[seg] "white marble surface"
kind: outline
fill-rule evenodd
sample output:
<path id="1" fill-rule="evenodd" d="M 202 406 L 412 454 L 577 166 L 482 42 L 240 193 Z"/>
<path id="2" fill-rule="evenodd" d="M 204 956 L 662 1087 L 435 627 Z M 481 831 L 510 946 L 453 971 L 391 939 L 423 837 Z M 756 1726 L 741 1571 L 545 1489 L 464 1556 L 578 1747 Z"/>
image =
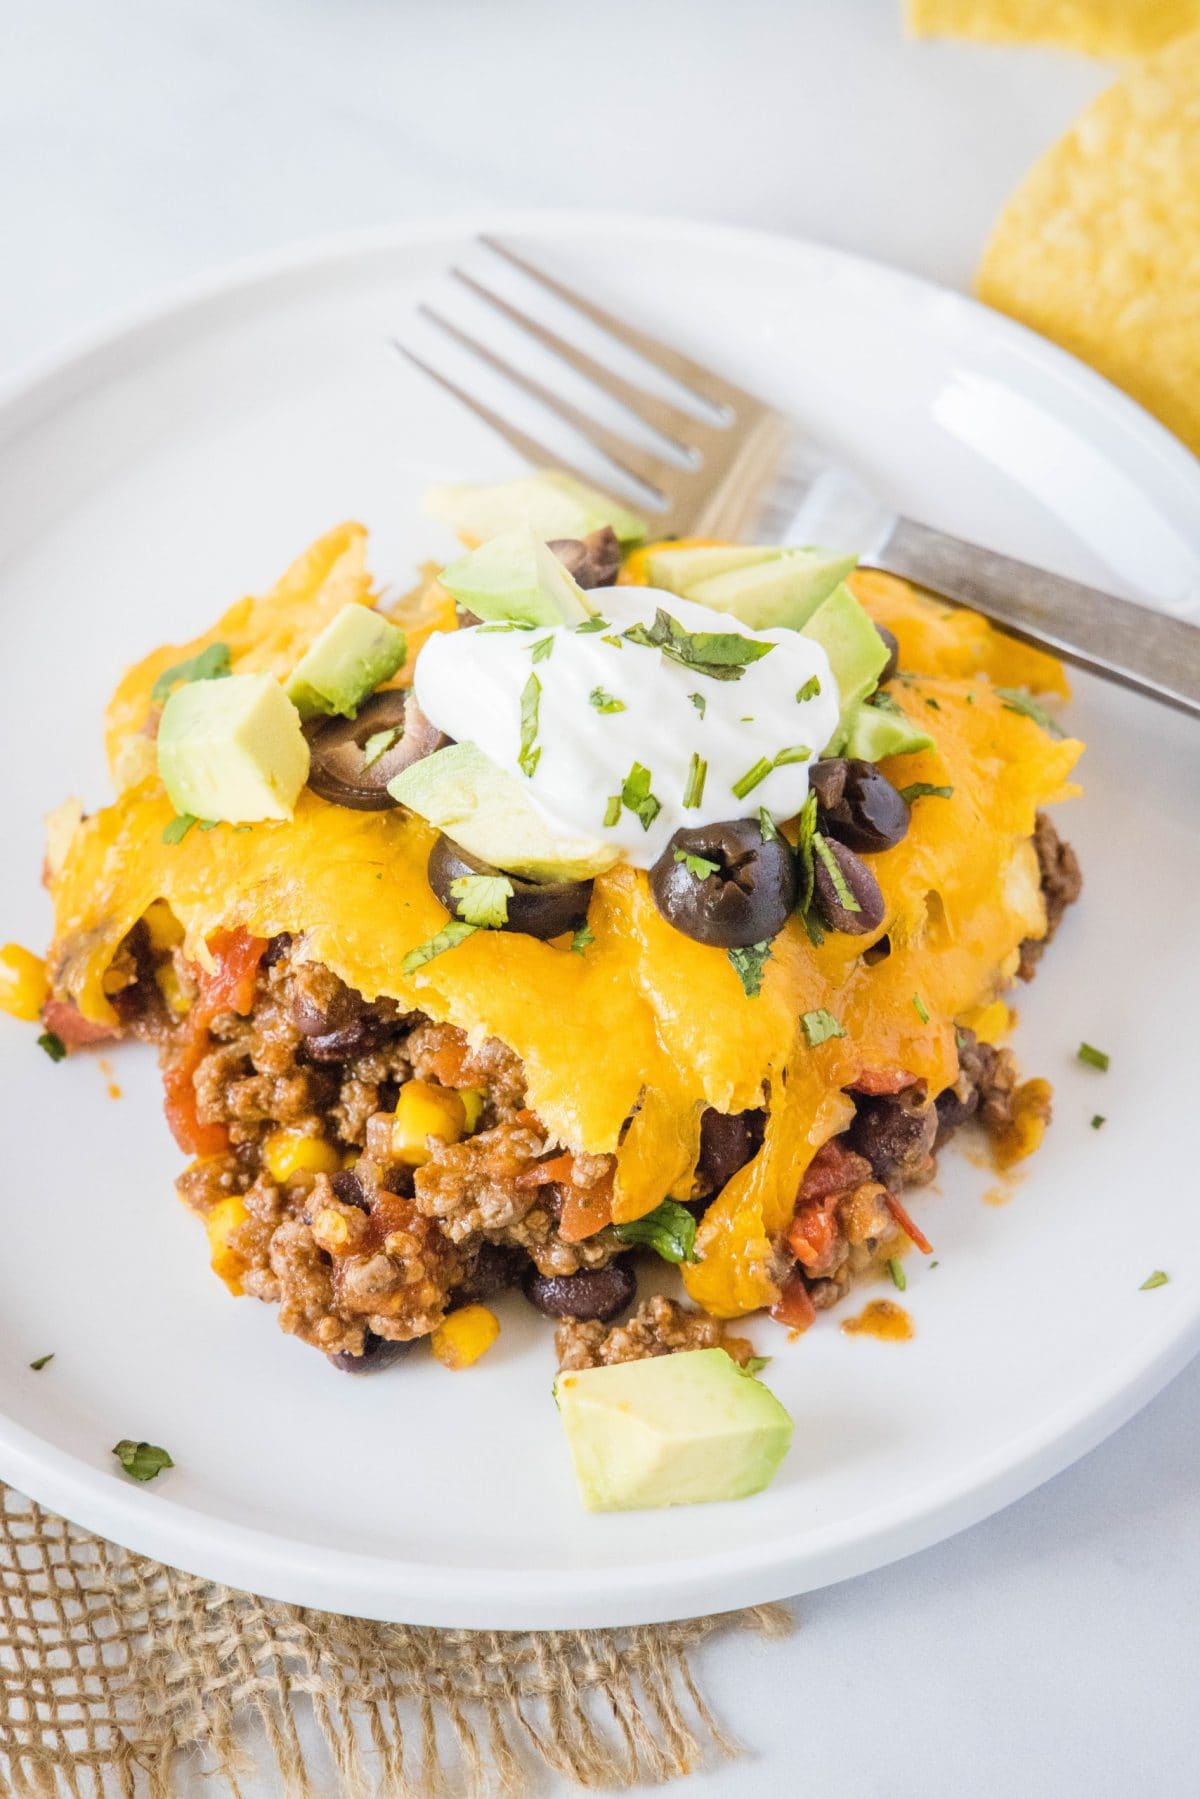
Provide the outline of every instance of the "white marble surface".
<path id="1" fill-rule="evenodd" d="M 893 0 L 593 0 L 105 0 L 0 0 L 0 373 L 200 268 L 295 238 L 484 203 L 672 211 L 804 232 L 963 285 L 1002 196 L 1106 76 L 1098 66 L 1054 55 L 903 43 Z M 704 1686 L 752 1754 L 681 1789 L 700 1796 L 807 1792 L 825 1799 L 955 1799 L 973 1793 L 992 1799 L 1189 1799 L 1200 1787 L 1200 1529 L 1200 1368 L 1193 1366 L 1137 1420 L 1073 1470 L 993 1520 L 919 1557 L 803 1601 L 799 1633 L 782 1646 L 727 1637 L 699 1657 Z"/>

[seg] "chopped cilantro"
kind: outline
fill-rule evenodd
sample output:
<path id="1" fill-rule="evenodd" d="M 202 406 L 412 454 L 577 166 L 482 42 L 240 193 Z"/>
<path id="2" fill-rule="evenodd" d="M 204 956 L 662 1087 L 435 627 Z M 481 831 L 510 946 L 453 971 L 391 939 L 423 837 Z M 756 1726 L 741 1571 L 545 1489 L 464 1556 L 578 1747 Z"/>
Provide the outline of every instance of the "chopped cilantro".
<path id="1" fill-rule="evenodd" d="M 760 1373 L 763 1368 L 769 1364 L 771 1357 L 756 1355 L 747 1359 L 741 1366 L 744 1373 L 748 1375 L 755 1376 Z"/>
<path id="2" fill-rule="evenodd" d="M 803 1014 L 800 1021 L 808 1047 L 816 1047 L 829 1040 L 846 1036 L 846 1032 L 840 1021 L 824 1008 L 819 1008 Z"/>
<path id="3" fill-rule="evenodd" d="M 694 752 L 690 761 L 682 802 L 684 809 L 696 809 L 701 805 L 707 773 L 708 762 Z"/>
<path id="4" fill-rule="evenodd" d="M 758 997 L 763 983 L 765 963 L 771 958 L 771 947 L 769 941 L 762 941 L 755 944 L 728 950 L 728 958 L 739 978 L 747 997 Z"/>
<path id="5" fill-rule="evenodd" d="M 705 696 L 697 692 L 693 692 L 687 696 L 699 714 L 702 719 L 705 715 L 707 702 Z"/>
<path id="6" fill-rule="evenodd" d="M 694 1262 L 698 1259 L 695 1253 L 696 1220 L 683 1204 L 668 1198 L 642 1217 L 613 1227 L 614 1233 L 623 1243 L 643 1245 L 652 1249 L 665 1261 L 676 1264 Z"/>
<path id="7" fill-rule="evenodd" d="M 1140 1285 L 1139 1290 L 1153 1290 L 1166 1284 L 1170 1281 L 1167 1273 L 1161 1270 L 1155 1270 Z"/>
<path id="8" fill-rule="evenodd" d="M 576 929 L 572 935 L 570 948 L 573 953 L 583 955 L 588 947 L 594 940 L 594 933 L 586 922 Z"/>
<path id="9" fill-rule="evenodd" d="M 363 747 L 363 769 L 371 767 L 397 742 L 401 735 L 400 727 L 394 727 L 372 734 L 366 741 Z"/>
<path id="10" fill-rule="evenodd" d="M 67 1055 L 66 1045 L 56 1032 L 48 1030 L 37 1037 L 37 1044 L 52 1061 L 60 1063 Z"/>
<path id="11" fill-rule="evenodd" d="M 860 913 L 861 907 L 845 879 L 843 872 L 822 834 L 814 832 L 812 841 L 814 851 L 829 875 L 838 901 L 846 911 Z"/>
<path id="12" fill-rule="evenodd" d="M 801 915 L 803 924 L 810 941 L 814 947 L 821 947 L 825 940 L 824 932 L 814 914 L 811 910 L 806 910 Z"/>
<path id="13" fill-rule="evenodd" d="M 1036 701 L 1026 689 L 997 687 L 995 691 L 1004 704 L 1004 709 L 1028 717 L 1053 737 L 1060 738 L 1064 736 L 1062 729 L 1046 710 Z"/>
<path id="14" fill-rule="evenodd" d="M 606 828 L 612 828 L 619 822 L 622 802 L 620 793 L 608 797 L 604 814 L 603 823 Z"/>
<path id="15" fill-rule="evenodd" d="M 941 711 L 940 702 L 935 698 L 931 696 L 925 698 L 925 703 L 928 708 Z"/>
<path id="16" fill-rule="evenodd" d="M 704 880 L 719 869 L 719 863 L 698 855 L 693 854 L 677 848 L 674 852 L 674 862 L 685 865 L 689 873 L 699 880 Z"/>
<path id="17" fill-rule="evenodd" d="M 807 680 L 796 693 L 796 700 L 801 703 L 806 702 L 820 695 L 821 691 L 821 683 L 819 677 L 814 675 Z"/>
<path id="18" fill-rule="evenodd" d="M 153 684 L 150 697 L 153 702 L 164 702 L 175 685 L 222 678 L 231 675 L 231 658 L 229 644 L 216 641 L 194 656 L 166 669 Z"/>
<path id="19" fill-rule="evenodd" d="M 451 892 L 456 902 L 456 912 L 458 917 L 474 927 L 496 929 L 504 928 L 508 921 L 508 901 L 513 897 L 513 885 L 507 877 L 500 875 L 466 875 L 451 881 Z"/>
<path id="20" fill-rule="evenodd" d="M 760 807 L 757 814 L 761 838 L 765 842 L 779 839 L 780 834 L 774 822 L 766 808 Z"/>
<path id="21" fill-rule="evenodd" d="M 813 839 L 816 827 L 818 803 L 815 791 L 810 790 L 798 817 L 798 835 L 796 849 L 798 876 L 797 910 L 806 915 L 811 905 L 814 887 Z"/>
<path id="22" fill-rule="evenodd" d="M 555 639 L 551 634 L 537 640 L 531 647 L 532 660 L 536 664 L 548 659 L 553 652 Z"/>
<path id="23" fill-rule="evenodd" d="M 638 817 L 644 830 L 648 830 L 661 809 L 661 802 L 650 792 L 651 771 L 635 761 L 622 787 L 621 799 L 625 807 Z"/>
<path id="24" fill-rule="evenodd" d="M 536 675 L 531 673 L 522 691 L 520 705 L 521 736 L 518 763 L 526 777 L 532 778 L 540 760 L 540 748 L 535 747 L 538 730 L 541 683 Z"/>
<path id="25" fill-rule="evenodd" d="M 609 621 L 599 616 L 595 616 L 580 624 L 574 628 L 576 634 L 590 634 L 609 630 Z"/>
<path id="26" fill-rule="evenodd" d="M 166 1450 L 146 1442 L 123 1439 L 114 1446 L 112 1452 L 124 1469 L 132 1478 L 141 1482 L 147 1482 L 153 1479 L 163 1470 L 174 1466 L 173 1459 Z"/>
<path id="27" fill-rule="evenodd" d="M 621 637 L 615 634 L 606 634 L 601 637 L 601 641 L 619 650 L 624 648 Z"/>
<path id="28" fill-rule="evenodd" d="M 604 714 L 613 714 L 622 712 L 626 709 L 625 702 L 607 692 L 603 687 L 595 686 L 589 694 L 589 704 L 598 712 Z"/>
<path id="29" fill-rule="evenodd" d="M 883 711 L 900 716 L 904 716 L 901 708 L 889 692 L 883 689 L 878 689 L 865 703 L 875 709 Z"/>
<path id="30" fill-rule="evenodd" d="M 507 620 L 480 624 L 475 628 L 479 634 L 510 633 L 516 631 L 531 631 L 537 628 L 532 622 L 521 620 Z"/>
<path id="31" fill-rule="evenodd" d="M 401 967 L 404 974 L 410 974 L 439 955 L 455 947 L 475 932 L 478 927 L 464 920 L 452 919 L 431 938 L 408 953 L 403 960 Z"/>
<path id="32" fill-rule="evenodd" d="M 901 798 L 910 806 L 920 797 L 936 797 L 947 799 L 952 796 L 954 790 L 952 786 L 941 786 L 923 782 L 914 782 L 899 790 Z"/>
<path id="33" fill-rule="evenodd" d="M 1110 1064 L 1110 1055 L 1085 1042 L 1081 1042 L 1077 1052 L 1077 1059 L 1081 1062 L 1100 1071 L 1108 1071 Z"/>
<path id="34" fill-rule="evenodd" d="M 184 813 L 176 815 L 167 825 L 162 832 L 162 842 L 171 845 L 178 845 L 198 821 L 194 815 Z"/>
<path id="35" fill-rule="evenodd" d="M 1102 1128 L 1106 1122 L 1105 1115 L 1095 1114 L 1090 1121 L 1092 1130 L 1098 1130 Z"/>
<path id="36" fill-rule="evenodd" d="M 671 659 L 709 678 L 726 681 L 741 679 L 747 665 L 763 657 L 776 647 L 774 643 L 751 640 L 735 633 L 688 632 L 663 609 L 658 607 L 653 625 L 636 624 L 621 634 L 627 641 L 645 647 L 658 649 Z"/>
<path id="37" fill-rule="evenodd" d="M 739 799 L 743 799 L 772 772 L 772 764 L 768 758 L 762 756 L 732 784 L 731 792 Z"/>
<path id="38" fill-rule="evenodd" d="M 54 1358 L 54 1351 L 41 1356 L 30 1363 L 29 1366 L 32 1371 L 40 1371 L 46 1367 Z"/>
<path id="39" fill-rule="evenodd" d="M 928 1024 L 930 1020 L 930 1015 L 919 992 L 914 992 L 912 996 L 912 1003 L 917 1014 L 923 1024 Z"/>
<path id="40" fill-rule="evenodd" d="M 888 1259 L 887 1265 L 895 1288 L 900 1291 L 905 1291 L 907 1286 L 906 1274 L 901 1260 L 896 1256 Z"/>

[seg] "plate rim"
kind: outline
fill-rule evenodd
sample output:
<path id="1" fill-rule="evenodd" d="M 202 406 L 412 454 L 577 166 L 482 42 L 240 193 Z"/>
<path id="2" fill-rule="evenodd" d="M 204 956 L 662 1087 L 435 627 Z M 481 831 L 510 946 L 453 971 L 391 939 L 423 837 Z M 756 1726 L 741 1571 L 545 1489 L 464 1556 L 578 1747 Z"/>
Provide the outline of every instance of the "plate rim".
<path id="1" fill-rule="evenodd" d="M 161 1494 L 140 1490 L 44 1439 L 0 1410 L 0 1460 L 6 1480 L 29 1498 L 141 1554 L 272 1599 L 388 1621 L 466 1628 L 580 1628 L 656 1622 L 774 1600 L 874 1570 L 982 1520 L 1072 1464 L 1142 1409 L 1200 1350 L 1200 1307 L 1174 1318 L 1138 1346 L 1138 1366 L 1109 1368 L 1048 1421 L 965 1465 L 951 1485 L 944 1478 L 910 1495 L 902 1513 L 885 1504 L 844 1531 L 835 1523 L 791 1550 L 777 1538 L 759 1549 L 740 1547 L 692 1561 L 629 1569 L 618 1588 L 609 1569 L 543 1569 L 534 1594 L 523 1571 L 424 1565 L 389 1556 L 325 1549 L 226 1520 Z M 764 253 L 801 264 L 808 259 L 925 307 L 937 304 L 1056 378 L 1108 415 L 1113 429 L 1135 440 L 1173 482 L 1200 492 L 1200 460 L 1132 398 L 1060 347 L 968 295 L 879 260 L 789 233 L 649 214 L 606 210 L 478 209 L 293 242 L 192 275 L 25 360 L 0 381 L 0 433 L 30 407 L 41 418 L 64 405 L 87 405 L 83 377 L 128 354 L 146 334 L 172 323 L 194 328 L 208 309 L 307 270 L 479 235 L 559 235 L 567 242 L 613 233 L 638 238 L 685 237 L 733 256 Z"/>

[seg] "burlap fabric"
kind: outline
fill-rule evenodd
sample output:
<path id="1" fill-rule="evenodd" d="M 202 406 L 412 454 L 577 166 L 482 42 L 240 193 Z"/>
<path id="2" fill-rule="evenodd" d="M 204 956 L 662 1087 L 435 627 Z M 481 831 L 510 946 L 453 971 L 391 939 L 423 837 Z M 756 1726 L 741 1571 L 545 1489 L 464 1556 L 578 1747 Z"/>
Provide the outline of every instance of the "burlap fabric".
<path id="1" fill-rule="evenodd" d="M 687 1653 L 719 1627 L 786 1631 L 789 1615 L 777 1607 L 640 1629 L 539 1634 L 448 1631 L 368 1623 L 270 1602 L 183 1574 L 114 1547 L 0 1487 L 0 1790 L 25 1799 L 110 1794 L 157 1799 L 179 1792 L 181 1758 L 218 1777 L 213 1792 L 239 1792 L 239 1783 L 260 1772 L 287 1798 L 472 1798 L 526 1793 L 546 1768 L 586 1788 L 620 1788 L 641 1781 L 664 1782 L 694 1771 L 709 1757 L 736 1753 L 695 1687 Z M 316 1723 L 301 1736 L 296 1725 L 307 1712 Z"/>

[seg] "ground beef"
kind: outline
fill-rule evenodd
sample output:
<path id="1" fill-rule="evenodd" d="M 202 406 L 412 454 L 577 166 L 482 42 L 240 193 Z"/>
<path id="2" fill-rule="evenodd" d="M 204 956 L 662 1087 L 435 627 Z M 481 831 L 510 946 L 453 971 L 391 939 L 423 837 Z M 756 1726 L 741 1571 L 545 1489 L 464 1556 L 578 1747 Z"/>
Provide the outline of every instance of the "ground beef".
<path id="1" fill-rule="evenodd" d="M 423 1022 L 409 1034 L 407 1046 L 413 1072 L 417 1077 L 457 1087 L 477 1087 L 485 1090 L 498 1115 L 519 1111 L 524 1106 L 525 1096 L 524 1070 L 520 1059 L 506 1046 L 494 1037 L 472 1047 L 464 1032 L 450 1025 Z"/>
<path id="2" fill-rule="evenodd" d="M 1082 888 L 1082 874 L 1077 857 L 1071 846 L 1060 839 L 1055 826 L 1047 814 L 1038 812 L 1033 839 L 1040 872 L 1041 888 L 1046 907 L 1047 925 L 1045 936 L 1039 939 L 1026 939 L 1022 944 L 1018 973 L 1026 982 L 1032 978 L 1045 947 L 1054 937 L 1066 908 L 1077 900 Z"/>
<path id="3" fill-rule="evenodd" d="M 1011 1127 L 1013 1115 L 1013 1096 L 1017 1083 L 1017 1067 L 1011 1050 L 983 1043 L 970 1030 L 960 1029 L 958 1033 L 959 1074 L 957 1082 L 937 1097 L 938 1132 L 937 1141 L 939 1146 L 968 1119 L 975 1118 L 993 1136 Z"/>
<path id="4" fill-rule="evenodd" d="M 742 1366 L 756 1354 L 749 1340 L 726 1335 L 726 1324 L 702 1312 L 689 1309 L 663 1296 L 650 1297 L 626 1323 L 609 1327 L 598 1321 L 566 1321 L 556 1330 L 555 1341 L 560 1370 L 578 1370 L 656 1357 L 678 1352 L 720 1347 Z"/>

